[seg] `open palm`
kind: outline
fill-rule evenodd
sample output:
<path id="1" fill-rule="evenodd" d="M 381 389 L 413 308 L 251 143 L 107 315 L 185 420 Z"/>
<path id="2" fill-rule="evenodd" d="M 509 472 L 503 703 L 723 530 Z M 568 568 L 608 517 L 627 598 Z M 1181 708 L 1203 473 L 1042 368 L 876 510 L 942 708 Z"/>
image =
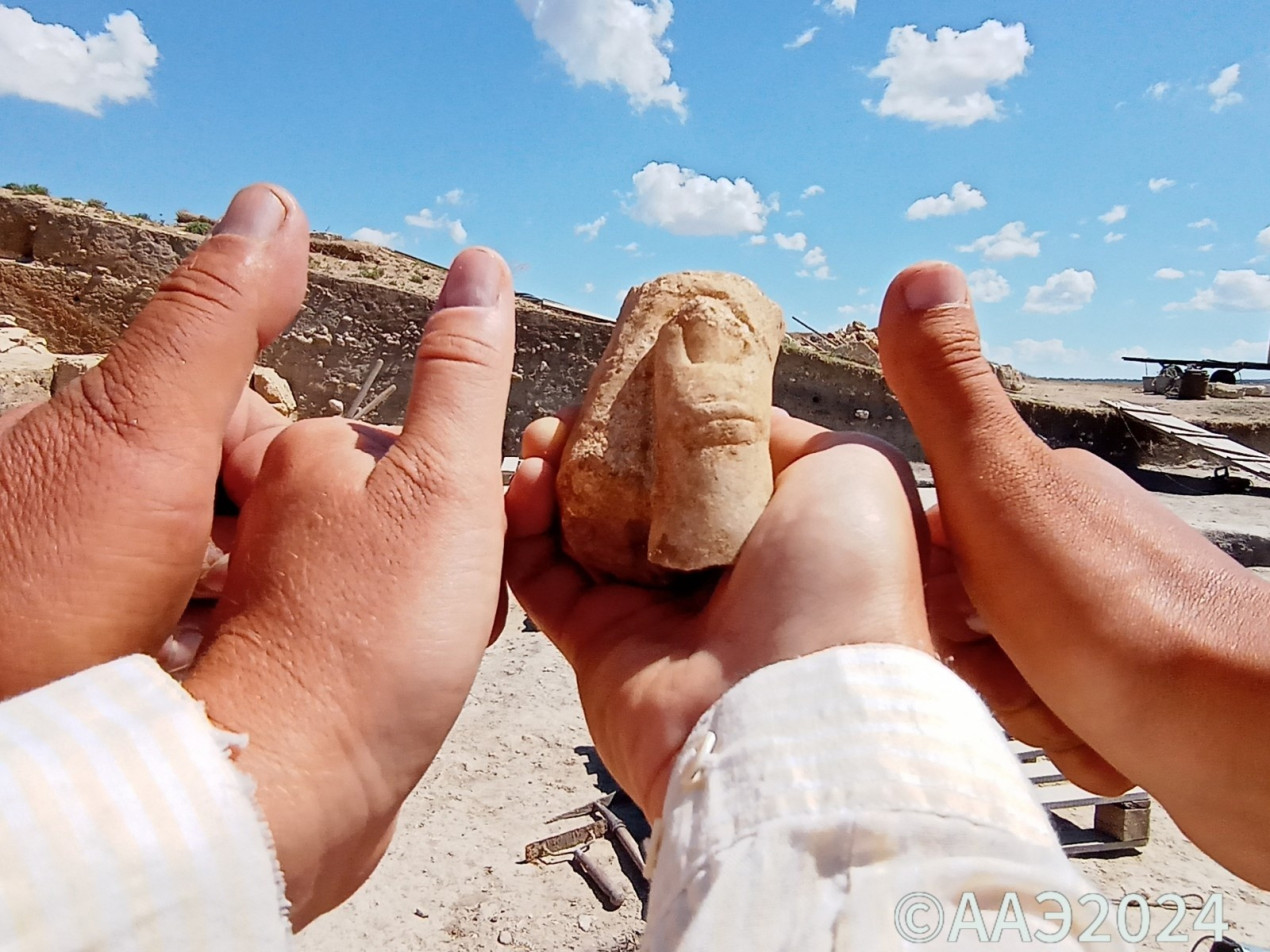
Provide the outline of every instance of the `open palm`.
<path id="1" fill-rule="evenodd" d="M 537 421 L 525 433 L 522 464 L 507 493 L 508 537 L 505 572 L 519 602 L 574 666 L 583 708 L 596 746 L 607 767 L 651 819 L 660 814 L 673 761 L 698 718 L 733 685 L 760 668 L 840 644 L 890 641 L 930 650 L 924 615 L 912 479 L 895 450 L 867 437 L 833 433 L 778 412 L 773 420 L 772 450 L 776 487 L 773 499 L 748 538 L 733 568 L 682 590 L 655 590 L 594 580 L 562 552 L 557 536 L 554 480 L 567 426 L 555 418 Z"/>

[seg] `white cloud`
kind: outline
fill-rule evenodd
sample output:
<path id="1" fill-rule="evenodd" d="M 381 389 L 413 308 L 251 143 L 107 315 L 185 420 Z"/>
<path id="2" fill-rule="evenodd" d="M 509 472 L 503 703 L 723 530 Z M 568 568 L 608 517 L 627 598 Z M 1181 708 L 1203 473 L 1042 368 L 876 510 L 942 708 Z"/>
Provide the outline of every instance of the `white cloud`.
<path id="1" fill-rule="evenodd" d="M 821 27 L 813 27 L 806 30 L 793 40 L 784 44 L 784 48 L 792 50 L 801 48 L 812 42 L 819 31 Z"/>
<path id="2" fill-rule="evenodd" d="M 1097 217 L 1105 224 L 1110 225 L 1123 220 L 1127 217 L 1127 206 L 1123 205 L 1115 205 L 1111 210 Z"/>
<path id="3" fill-rule="evenodd" d="M 801 209 L 794 209 L 785 213 L 786 217 L 791 218 L 801 218 L 805 216 L 805 212 Z"/>
<path id="4" fill-rule="evenodd" d="M 463 189 L 456 188 L 450 190 L 443 195 L 437 197 L 436 203 L 456 206 L 462 203 L 464 197 L 464 193 Z"/>
<path id="5" fill-rule="evenodd" d="M 825 194 L 825 189 L 821 186 L 817 184 L 813 184 L 805 189 L 802 193 L 801 197 L 803 200 Z"/>
<path id="6" fill-rule="evenodd" d="M 1060 338 L 1041 341 L 1030 339 L 1015 341 L 1011 348 L 1020 362 L 1033 363 L 1045 362 L 1050 363 L 1069 364 L 1078 361 L 1083 355 L 1081 351 L 1067 347 Z"/>
<path id="7" fill-rule="evenodd" d="M 791 236 L 787 236 L 777 232 L 773 237 L 777 246 L 783 250 L 788 250 L 802 252 L 806 250 L 807 246 L 807 239 L 805 233 L 799 232 Z"/>
<path id="8" fill-rule="evenodd" d="M 854 15 L 857 5 L 857 0 L 816 0 L 816 4 L 825 6 L 829 11 L 839 14 L 850 14 Z"/>
<path id="9" fill-rule="evenodd" d="M 804 278 L 810 277 L 820 280 L 828 280 L 832 279 L 831 271 L 828 265 L 821 265 L 813 270 L 805 269 L 796 272 L 796 276 Z"/>
<path id="10" fill-rule="evenodd" d="M 952 187 L 951 194 L 945 193 L 935 196 L 922 198 L 912 203 L 906 213 L 907 220 L 923 220 L 930 217 L 944 217 L 967 212 L 985 207 L 987 203 L 981 192 L 964 182 L 959 181 Z"/>
<path id="11" fill-rule="evenodd" d="M 1270 276 L 1250 270 L 1218 271 L 1211 286 L 1206 289 L 1200 289 L 1188 302 L 1175 302 L 1164 306 L 1167 311 L 1190 310 L 1206 311 L 1217 310 L 1250 311 L 1270 311 Z"/>
<path id="12" fill-rule="evenodd" d="M 726 178 L 713 179 L 671 163 L 652 162 L 632 177 L 636 190 L 634 204 L 625 209 L 632 218 L 643 223 L 659 227 L 676 235 L 707 236 L 761 233 L 766 226 L 767 215 L 771 209 L 749 182 L 742 178 L 733 181 Z"/>
<path id="13" fill-rule="evenodd" d="M 48 103 L 98 116 L 103 102 L 123 103 L 151 95 L 149 76 L 159 60 L 159 50 L 148 38 L 138 17 L 130 11 L 106 17 L 105 32 L 82 37 L 64 25 L 39 23 L 24 9 L 0 5 L 0 96 L 11 95 L 32 101 Z"/>
<path id="14" fill-rule="evenodd" d="M 1149 351 L 1140 345 L 1135 345 L 1130 347 L 1118 349 L 1111 354 L 1111 359 L 1118 361 L 1125 357 L 1148 357 Z"/>
<path id="15" fill-rule="evenodd" d="M 1177 182 L 1164 176 L 1159 178 L 1151 178 L 1148 183 L 1148 187 L 1154 194 L 1164 190 L 1173 187 Z"/>
<path id="16" fill-rule="evenodd" d="M 446 215 L 437 216 L 429 208 L 424 208 L 416 215 L 408 215 L 405 219 L 407 224 L 427 230 L 442 230 L 448 233 L 455 244 L 463 244 L 467 238 L 467 233 L 460 220 L 450 218 Z"/>
<path id="17" fill-rule="evenodd" d="M 1220 112 L 1228 106 L 1237 104 L 1243 100 L 1242 94 L 1232 91 L 1240 78 L 1240 67 L 1237 63 L 1222 70 L 1218 78 L 1208 85 L 1207 89 L 1213 100 L 1211 107 L 1212 112 Z"/>
<path id="18" fill-rule="evenodd" d="M 752 246 L 759 246 L 766 245 L 768 241 L 767 236 L 761 234 L 759 235 L 754 235 L 749 238 L 748 244 Z"/>
<path id="19" fill-rule="evenodd" d="M 1160 100 L 1172 89 L 1172 84 L 1165 81 L 1152 84 L 1146 91 L 1147 95 L 1156 100 Z"/>
<path id="20" fill-rule="evenodd" d="M 365 242 L 383 247 L 395 248 L 401 237 L 399 233 L 390 233 L 367 227 L 363 227 L 354 232 L 350 237 L 354 241 Z"/>
<path id="21" fill-rule="evenodd" d="M 1168 267 L 1159 269 L 1155 272 L 1154 277 L 1161 280 L 1179 280 L 1185 277 L 1184 272 L 1174 268 Z"/>
<path id="22" fill-rule="evenodd" d="M 669 108 L 682 118 L 686 118 L 686 92 L 671 80 L 671 65 L 667 55 L 672 45 L 663 38 L 675 13 L 671 0 L 649 0 L 648 4 L 627 0 L 517 0 L 518 6 L 532 24 L 535 36 L 552 48 L 575 83 L 617 84 L 627 92 L 631 105 L 640 112 L 651 106 Z"/>
<path id="23" fill-rule="evenodd" d="M 1267 355 L 1267 344 L 1265 340 L 1249 342 L 1240 338 L 1230 344 L 1217 348 L 1200 348 L 1200 358 L 1234 362 L 1265 362 Z"/>
<path id="24" fill-rule="evenodd" d="M 1209 243 L 1197 247 L 1197 251 L 1206 253 L 1212 251 L 1215 244 Z"/>
<path id="25" fill-rule="evenodd" d="M 1187 227 L 1195 229 L 1208 229 L 1217 230 L 1217 223 L 1212 219 L 1207 217 L 1200 220 L 1188 223 Z"/>
<path id="26" fill-rule="evenodd" d="M 597 219 L 589 223 L 575 225 L 574 230 L 575 235 L 585 235 L 587 241 L 593 241 L 607 222 L 607 215 L 602 215 Z"/>
<path id="27" fill-rule="evenodd" d="M 583 293 L 592 294 L 595 290 L 595 286 L 593 282 L 586 282 L 583 287 Z"/>
<path id="28" fill-rule="evenodd" d="M 831 269 L 827 263 L 827 257 L 821 247 L 817 246 L 808 250 L 802 260 L 804 268 L 795 273 L 799 277 L 809 277 L 821 280 L 828 280 L 832 279 Z"/>
<path id="29" fill-rule="evenodd" d="M 1022 256 L 1037 258 L 1040 252 L 1039 238 L 1046 232 L 1035 232 L 1030 235 L 1026 234 L 1026 224 L 1020 220 L 1005 225 L 995 234 L 980 237 L 969 245 L 959 246 L 957 250 L 966 253 L 982 253 L 985 260 L 994 261 L 1008 260 Z"/>
<path id="30" fill-rule="evenodd" d="M 1008 26 L 990 19 L 977 28 L 962 33 L 945 26 L 937 31 L 934 42 L 911 25 L 892 29 L 887 48 L 888 55 L 868 76 L 888 80 L 887 88 L 877 105 L 866 100 L 864 106 L 882 116 L 895 116 L 936 126 L 968 126 L 984 119 L 1001 119 L 1001 103 L 988 93 L 1024 72 L 1025 61 L 1034 48 L 1027 41 L 1023 24 Z"/>
<path id="31" fill-rule="evenodd" d="M 1270 227 L 1267 227 L 1258 233 L 1256 240 L 1258 246 L 1270 252 Z"/>
<path id="32" fill-rule="evenodd" d="M 638 255 L 640 251 L 638 242 L 631 242 L 622 246 L 618 246 L 618 250 L 622 250 L 632 255 Z"/>
<path id="33" fill-rule="evenodd" d="M 1103 243 L 1112 244 L 1121 241 L 1126 237 L 1124 233 L 1109 232 L 1104 236 Z"/>
<path id="34" fill-rule="evenodd" d="M 1010 295 L 1011 289 L 1006 278 L 993 269 L 981 269 L 968 273 L 967 281 L 972 297 L 976 302 L 985 303 L 997 303 Z"/>
<path id="35" fill-rule="evenodd" d="M 1088 271 L 1079 271 L 1069 268 L 1048 278 L 1043 286 L 1033 286 L 1029 288 L 1023 310 L 1036 313 L 1061 314 L 1079 310 L 1091 301 L 1097 286 L 1093 274 Z"/>

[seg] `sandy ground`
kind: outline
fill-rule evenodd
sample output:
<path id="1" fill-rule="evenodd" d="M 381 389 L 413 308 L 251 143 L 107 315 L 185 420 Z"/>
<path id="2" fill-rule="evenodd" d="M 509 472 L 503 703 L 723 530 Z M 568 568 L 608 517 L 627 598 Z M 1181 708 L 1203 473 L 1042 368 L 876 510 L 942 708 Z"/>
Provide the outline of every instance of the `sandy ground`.
<path id="1" fill-rule="evenodd" d="M 1028 378 L 1024 389 L 1018 396 L 1031 400 L 1063 406 L 1099 408 L 1103 399 L 1120 400 L 1160 408 L 1178 417 L 1201 425 L 1214 422 L 1249 423 L 1270 423 L 1270 396 L 1229 399 L 1181 400 L 1168 396 L 1144 393 L 1140 381 L 1101 381 Z M 1126 363 L 1125 376 L 1129 376 L 1140 366 Z"/>
<path id="2" fill-rule="evenodd" d="M 513 604 L 503 636 L 487 653 L 470 699 L 427 777 L 405 805 L 390 851 L 365 887 L 339 909 L 311 925 L 298 939 L 300 952 L 347 952 L 351 950 L 479 949 L 564 950 L 607 952 L 635 948 L 641 929 L 641 903 L 608 842 L 595 843 L 590 851 L 628 890 L 628 899 L 617 912 L 606 912 L 586 882 L 566 864 L 543 866 L 522 864 L 524 844 L 587 822 L 578 819 L 545 826 L 546 819 L 595 799 L 611 787 L 598 766 L 576 696 L 572 673 L 542 634 L 525 630 L 525 614 Z"/>
<path id="3" fill-rule="evenodd" d="M 343 906 L 310 926 L 298 939 L 299 952 L 438 949 L 460 952 L 498 948 L 600 952 L 635 949 L 640 932 L 642 904 L 608 842 L 595 843 L 591 852 L 629 891 L 621 910 L 607 913 L 587 884 L 567 865 L 537 866 L 520 863 L 525 843 L 568 828 L 573 821 L 544 826 L 545 819 L 591 800 L 610 786 L 598 769 L 568 668 L 542 635 L 524 630 L 524 614 L 513 604 L 503 637 L 487 654 L 471 698 L 429 774 L 406 804 L 389 854 L 363 889 Z M 1192 906 L 1217 890 L 1223 894 L 1224 915 L 1237 937 L 1270 945 L 1270 894 L 1247 885 L 1197 851 L 1158 806 L 1153 808 L 1151 841 L 1144 850 L 1114 857 L 1076 861 L 1087 877 L 1113 902 L 1131 892 L 1153 899 L 1170 892 L 1184 896 Z M 1178 931 L 1192 939 L 1184 945 L 1143 943 L 1143 949 L 1189 949 L 1195 938 L 1188 920 Z M 1155 907 L 1152 934 L 1158 934 L 1170 917 L 1168 910 Z"/>

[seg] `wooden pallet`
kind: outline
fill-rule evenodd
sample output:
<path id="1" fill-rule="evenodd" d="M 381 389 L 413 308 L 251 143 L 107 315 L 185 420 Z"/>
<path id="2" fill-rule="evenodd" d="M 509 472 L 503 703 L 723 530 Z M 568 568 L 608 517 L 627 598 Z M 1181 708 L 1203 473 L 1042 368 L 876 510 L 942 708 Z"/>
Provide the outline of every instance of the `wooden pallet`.
<path id="1" fill-rule="evenodd" d="M 1150 796 L 1139 787 L 1114 797 L 1100 796 L 1086 791 L 1069 781 L 1045 755 L 1044 751 L 1011 739 L 1008 745 L 1019 761 L 1023 774 L 1033 785 L 1033 792 L 1037 803 L 1046 809 L 1066 855 L 1084 856 L 1135 849 L 1145 846 L 1149 838 Z M 1083 827 L 1055 811 L 1092 808 L 1092 824 Z"/>
<path id="2" fill-rule="evenodd" d="M 1103 400 L 1102 403 L 1117 410 L 1122 416 L 1135 421 L 1158 433 L 1171 437 L 1189 445 L 1214 458 L 1227 466 L 1234 466 L 1266 480 L 1270 480 L 1270 456 L 1192 423 L 1184 421 L 1161 409 L 1125 401 Z"/>

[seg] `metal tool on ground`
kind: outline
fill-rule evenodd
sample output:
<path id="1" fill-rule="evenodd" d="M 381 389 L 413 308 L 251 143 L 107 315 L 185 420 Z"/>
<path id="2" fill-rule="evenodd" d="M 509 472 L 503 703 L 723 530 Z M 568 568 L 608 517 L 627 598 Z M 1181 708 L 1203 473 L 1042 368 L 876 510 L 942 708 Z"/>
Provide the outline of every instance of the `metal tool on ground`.
<path id="1" fill-rule="evenodd" d="M 606 832 L 613 835 L 642 877 L 646 880 L 647 876 L 644 855 L 633 835 L 628 830 L 624 821 L 611 810 L 611 805 L 617 795 L 616 791 L 601 798 L 552 818 L 548 823 L 581 816 L 591 816 L 606 825 Z"/>
<path id="2" fill-rule="evenodd" d="M 600 819 L 585 826 L 552 836 L 527 844 L 525 848 L 525 862 L 532 862 L 547 857 L 572 851 L 604 836 L 607 830 L 606 823 Z"/>
<path id="3" fill-rule="evenodd" d="M 603 800 L 598 800 L 591 805 L 595 812 L 608 827 L 608 831 L 622 847 L 642 877 L 646 880 L 645 859 L 643 853 L 634 837 L 627 828 L 626 824 L 615 814 Z M 612 797 L 607 799 L 611 803 Z"/>
<path id="4" fill-rule="evenodd" d="M 589 856 L 586 848 L 577 848 L 572 854 L 571 863 L 595 888 L 607 910 L 615 910 L 624 903 L 625 894 L 620 885 L 614 883 L 605 871 Z"/>
<path id="5" fill-rule="evenodd" d="M 527 844 L 525 848 L 525 862 L 533 862 L 570 853 L 570 864 L 590 882 L 606 908 L 610 910 L 618 908 L 623 904 L 625 896 L 624 891 L 587 852 L 591 843 L 604 837 L 609 828 L 607 820 L 599 819 L 589 824 Z"/>
<path id="6" fill-rule="evenodd" d="M 620 907 L 624 897 L 624 890 L 613 884 L 607 873 L 586 852 L 591 842 L 611 834 L 629 858 L 640 877 L 646 882 L 645 859 L 634 837 L 627 828 L 625 822 L 609 808 L 618 794 L 615 792 L 549 819 L 548 823 L 585 816 L 593 818 L 590 824 L 528 844 L 525 849 L 525 860 L 531 862 L 572 850 L 571 863 L 591 884 L 609 909 Z"/>

